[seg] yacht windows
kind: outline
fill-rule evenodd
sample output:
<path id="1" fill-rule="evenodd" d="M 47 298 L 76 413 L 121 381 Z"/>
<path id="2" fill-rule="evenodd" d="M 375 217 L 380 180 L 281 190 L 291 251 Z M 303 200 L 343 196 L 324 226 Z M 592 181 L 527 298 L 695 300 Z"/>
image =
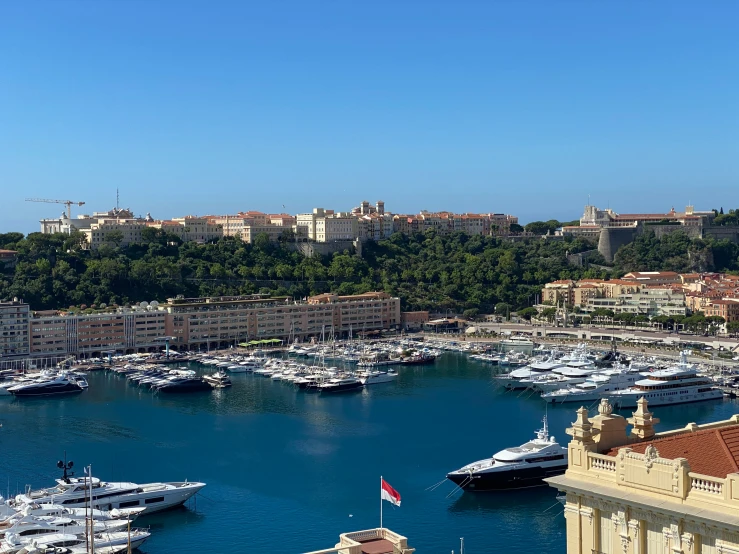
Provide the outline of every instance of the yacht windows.
<path id="1" fill-rule="evenodd" d="M 122 502 L 119 504 L 119 508 L 127 508 L 132 507 L 139 506 L 139 502 L 140 501 L 137 500 L 133 501 Z"/>
<path id="2" fill-rule="evenodd" d="M 528 463 L 535 463 L 551 461 L 564 459 L 564 455 L 558 455 L 541 456 L 533 458 L 527 458 L 525 461 Z"/>
<path id="3" fill-rule="evenodd" d="M 157 497 L 149 498 L 145 499 L 145 504 L 151 504 L 165 501 L 163 496 L 161 497 Z"/>

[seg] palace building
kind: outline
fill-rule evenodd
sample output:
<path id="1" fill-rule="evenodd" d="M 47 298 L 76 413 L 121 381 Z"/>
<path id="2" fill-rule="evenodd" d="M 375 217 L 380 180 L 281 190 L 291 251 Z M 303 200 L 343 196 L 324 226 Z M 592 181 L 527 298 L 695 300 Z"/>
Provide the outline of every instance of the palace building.
<path id="1" fill-rule="evenodd" d="M 691 423 L 680 429 L 655 434 L 654 425 L 660 421 L 647 410 L 647 401 L 642 398 L 633 417 L 628 419 L 612 414 L 612 408 L 607 399 L 601 401 L 597 416 L 589 418 L 587 408 L 577 410 L 577 419 L 567 431 L 572 437 L 569 447 L 569 467 L 564 475 L 547 479 L 550 485 L 560 490 L 566 497 L 564 511 L 567 533 L 567 554 L 739 554 L 739 414 L 728 420 L 699 425 Z M 631 424 L 633 430 L 627 435 L 627 424 Z"/>

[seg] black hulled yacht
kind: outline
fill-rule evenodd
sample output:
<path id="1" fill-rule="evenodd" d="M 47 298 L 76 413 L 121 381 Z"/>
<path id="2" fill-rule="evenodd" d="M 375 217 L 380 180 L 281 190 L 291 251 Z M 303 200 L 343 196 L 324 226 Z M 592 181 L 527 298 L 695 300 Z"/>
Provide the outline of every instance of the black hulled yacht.
<path id="1" fill-rule="evenodd" d="M 499 451 L 491 458 L 474 462 L 448 474 L 447 478 L 454 482 L 462 489 L 472 491 L 488 491 L 527 488 L 546 485 L 543 479 L 564 473 L 567 468 L 567 448 L 558 444 L 554 437 L 548 436 L 547 417 L 543 421 L 543 428 L 537 431 L 535 438 L 518 447 L 512 447 Z"/>

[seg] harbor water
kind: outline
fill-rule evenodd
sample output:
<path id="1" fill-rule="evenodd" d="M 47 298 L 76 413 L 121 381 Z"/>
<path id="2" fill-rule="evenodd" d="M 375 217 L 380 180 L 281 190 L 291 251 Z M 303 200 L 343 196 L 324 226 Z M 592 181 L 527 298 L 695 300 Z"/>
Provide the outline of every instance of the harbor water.
<path id="1" fill-rule="evenodd" d="M 434 365 L 401 367 L 398 381 L 347 394 L 325 395 L 295 390 L 292 386 L 253 374 L 232 374 L 233 388 L 185 395 L 156 395 L 111 372 L 99 371 L 89 375 L 89 391 L 66 398 L 17 399 L 0 396 L 0 489 L 2 496 L 22 491 L 25 485 L 50 486 L 59 475 L 55 462 L 66 454 L 79 468 L 91 463 L 94 475 L 106 480 L 139 482 L 190 480 L 207 482 L 207 487 L 183 508 L 142 518 L 135 525 L 150 527 L 153 535 L 140 551 L 151 554 L 219 552 L 292 553 L 333 547 L 340 533 L 379 527 L 381 474 L 403 497 L 399 509 L 384 503 L 384 526 L 406 536 L 419 553 L 458 551 L 461 536 L 467 553 L 506 551 L 565 553 L 565 523 L 554 489 L 544 488 L 498 493 L 461 493 L 450 481 L 433 488 L 451 470 L 532 438 L 546 410 L 540 397 L 497 389 L 492 382 L 493 368 L 458 354 L 443 354 Z M 727 418 L 738 411 L 735 399 L 653 409 L 662 429 Z M 549 431 L 564 445 L 569 439 L 564 430 L 575 418 L 576 404 L 548 407 Z"/>

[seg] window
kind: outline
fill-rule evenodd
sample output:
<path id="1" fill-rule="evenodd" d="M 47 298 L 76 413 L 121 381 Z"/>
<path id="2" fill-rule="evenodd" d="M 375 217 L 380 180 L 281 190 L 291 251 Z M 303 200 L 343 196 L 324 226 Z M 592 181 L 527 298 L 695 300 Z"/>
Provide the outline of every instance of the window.
<path id="1" fill-rule="evenodd" d="M 151 504 L 165 501 L 163 496 L 160 497 L 154 497 L 145 499 L 145 504 Z"/>
<path id="2" fill-rule="evenodd" d="M 133 501 L 122 502 L 119 504 L 119 508 L 127 508 L 132 507 L 139 506 L 139 502 L 140 501 L 137 500 Z"/>

